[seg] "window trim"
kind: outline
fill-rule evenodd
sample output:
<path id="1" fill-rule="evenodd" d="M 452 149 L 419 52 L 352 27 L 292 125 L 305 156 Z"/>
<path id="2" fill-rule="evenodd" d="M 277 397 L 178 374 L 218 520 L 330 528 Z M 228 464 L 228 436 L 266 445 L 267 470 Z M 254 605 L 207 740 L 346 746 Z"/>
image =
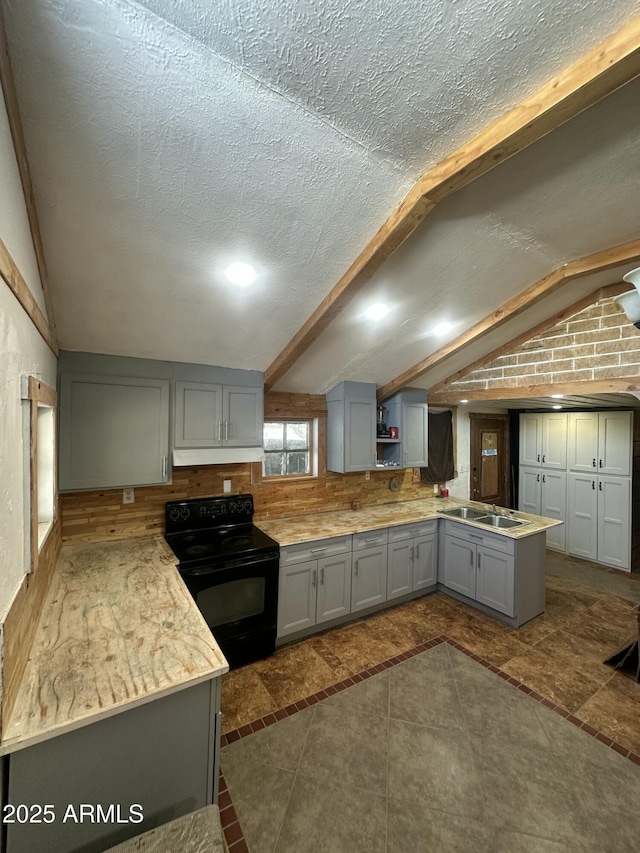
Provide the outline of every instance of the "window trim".
<path id="1" fill-rule="evenodd" d="M 307 423 L 309 427 L 309 472 L 303 474 L 299 473 L 292 474 L 270 475 L 263 474 L 263 462 L 259 463 L 260 469 L 260 482 L 268 483 L 283 482 L 289 482 L 295 480 L 305 480 L 317 477 L 317 419 L 306 417 L 284 417 L 269 417 L 264 419 L 264 424 L 271 423 Z M 264 450 L 265 456 L 269 451 Z"/>
<path id="2" fill-rule="evenodd" d="M 28 469 L 28 490 L 25 483 L 25 503 L 27 523 L 26 528 L 26 540 L 27 559 L 25 560 L 26 572 L 31 573 L 37 569 L 39 555 L 58 520 L 57 455 L 57 428 L 56 424 L 57 392 L 34 375 L 23 376 L 23 399 L 28 403 L 25 421 L 25 447 L 28 451 L 25 468 Z M 51 518 L 41 523 L 48 525 L 41 535 L 38 493 L 38 411 L 44 408 L 52 410 L 52 445 L 51 449 L 52 505 Z"/>

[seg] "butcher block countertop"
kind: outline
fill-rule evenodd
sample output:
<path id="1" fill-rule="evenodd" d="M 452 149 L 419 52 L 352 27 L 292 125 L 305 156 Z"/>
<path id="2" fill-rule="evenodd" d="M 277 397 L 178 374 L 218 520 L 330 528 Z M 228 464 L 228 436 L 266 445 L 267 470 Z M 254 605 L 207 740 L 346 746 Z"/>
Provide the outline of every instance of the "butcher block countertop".
<path id="1" fill-rule="evenodd" d="M 175 568 L 176 559 L 161 536 L 111 542 L 65 546 L 61 551 L 16 700 L 0 744 L 0 754 L 6 754 L 110 716 L 225 673 L 229 667 L 198 608 Z"/>
<path id="2" fill-rule="evenodd" d="M 338 510 L 277 519 L 260 519 L 253 523 L 283 546 L 337 536 L 362 532 L 440 517 L 440 511 L 460 506 L 471 506 L 486 510 L 487 504 L 453 498 L 440 498 L 432 497 L 426 499 L 364 507 L 356 510 Z M 506 529 L 494 528 L 471 520 L 455 518 L 449 520 L 481 529 L 485 532 L 516 539 L 521 539 L 541 532 L 564 522 L 520 512 L 513 512 L 513 517 L 527 521 L 527 525 Z M 502 510 L 510 514 L 510 510 Z"/>

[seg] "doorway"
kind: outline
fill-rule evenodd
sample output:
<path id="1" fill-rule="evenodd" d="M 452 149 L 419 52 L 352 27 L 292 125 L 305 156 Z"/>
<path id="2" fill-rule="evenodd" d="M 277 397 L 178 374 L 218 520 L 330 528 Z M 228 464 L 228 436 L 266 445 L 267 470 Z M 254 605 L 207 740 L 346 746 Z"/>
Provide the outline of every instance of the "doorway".
<path id="1" fill-rule="evenodd" d="M 476 501 L 510 508 L 511 503 L 508 473 L 509 469 L 508 415 L 491 415 L 470 413 L 470 498 Z"/>

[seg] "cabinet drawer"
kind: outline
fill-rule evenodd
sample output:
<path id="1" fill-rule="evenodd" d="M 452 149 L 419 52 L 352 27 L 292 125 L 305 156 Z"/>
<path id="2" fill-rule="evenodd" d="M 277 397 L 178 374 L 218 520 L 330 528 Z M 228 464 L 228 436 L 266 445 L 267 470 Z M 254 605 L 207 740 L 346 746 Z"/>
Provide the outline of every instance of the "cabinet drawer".
<path id="1" fill-rule="evenodd" d="M 351 551 L 351 535 L 347 535 L 308 542 L 294 544 L 280 547 L 280 566 L 323 558 Z"/>
<path id="2" fill-rule="evenodd" d="M 514 554 L 515 550 L 515 540 L 499 534 L 487 533 L 477 527 L 474 527 L 449 521 L 447 520 L 445 529 L 446 535 L 452 536 L 477 545 L 481 545 L 506 554 Z"/>
<path id="3" fill-rule="evenodd" d="M 388 541 L 388 528 L 368 531 L 353 535 L 353 551 L 357 551 L 374 547 L 378 545 L 385 545 Z"/>
<path id="4" fill-rule="evenodd" d="M 422 522 L 416 522 L 389 528 L 389 543 L 416 537 L 436 532 L 438 520 L 436 518 Z"/>

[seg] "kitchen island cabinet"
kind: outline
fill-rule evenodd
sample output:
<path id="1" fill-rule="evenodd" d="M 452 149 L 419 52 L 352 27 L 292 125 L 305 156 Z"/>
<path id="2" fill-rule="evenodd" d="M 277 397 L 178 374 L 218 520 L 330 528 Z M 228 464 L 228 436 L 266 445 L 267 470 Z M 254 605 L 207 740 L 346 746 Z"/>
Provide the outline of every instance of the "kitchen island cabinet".
<path id="1" fill-rule="evenodd" d="M 6 824 L 7 853 L 65 853 L 98 851 L 215 801 L 220 721 L 219 676 L 229 668 L 202 616 L 175 569 L 175 559 L 162 537 L 107 543 L 63 547 L 44 606 L 21 684 L 7 719 L 0 746 L 3 757 L 3 805 L 51 804 L 54 822 Z M 111 816 L 104 820 L 76 819 L 81 803 L 95 811 L 98 804 Z"/>

